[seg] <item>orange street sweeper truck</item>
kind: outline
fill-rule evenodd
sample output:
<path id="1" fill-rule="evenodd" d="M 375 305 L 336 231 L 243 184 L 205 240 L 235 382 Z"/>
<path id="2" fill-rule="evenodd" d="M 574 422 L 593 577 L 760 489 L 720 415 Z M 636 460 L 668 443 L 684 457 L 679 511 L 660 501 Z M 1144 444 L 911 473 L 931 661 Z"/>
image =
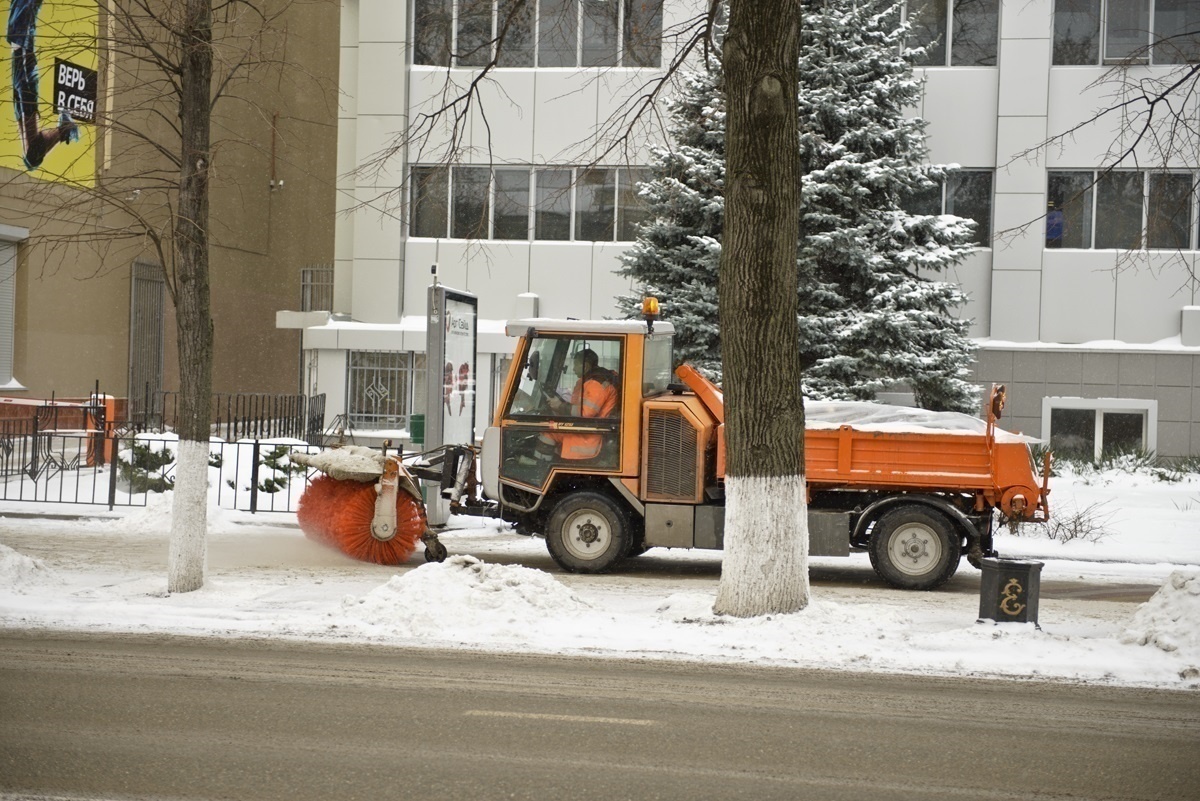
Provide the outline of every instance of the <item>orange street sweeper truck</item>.
<path id="1" fill-rule="evenodd" d="M 443 559 L 446 551 L 428 527 L 415 477 L 437 481 L 452 513 L 499 517 L 514 524 L 516 533 L 544 536 L 551 557 L 566 571 L 604 573 L 652 547 L 721 549 L 723 544 L 725 455 L 723 392 L 687 364 L 673 371 L 673 327 L 648 313 L 643 320 L 605 321 L 534 319 L 509 321 L 506 333 L 518 340 L 511 367 L 481 446 L 447 446 L 414 461 L 358 448 L 298 458 L 326 471 L 303 495 L 298 515 L 303 531 L 357 557 L 385 563 L 403 562 L 424 539 L 427 559 Z M 895 588 L 932 589 L 950 579 L 965 554 L 973 565 L 993 554 L 993 529 L 998 525 L 1047 520 L 1049 460 L 1035 466 L 1027 439 L 996 427 L 1004 406 L 1004 387 L 993 387 L 984 418 L 868 403 L 807 402 L 805 454 L 811 556 L 836 556 L 866 550 L 877 573 Z"/>

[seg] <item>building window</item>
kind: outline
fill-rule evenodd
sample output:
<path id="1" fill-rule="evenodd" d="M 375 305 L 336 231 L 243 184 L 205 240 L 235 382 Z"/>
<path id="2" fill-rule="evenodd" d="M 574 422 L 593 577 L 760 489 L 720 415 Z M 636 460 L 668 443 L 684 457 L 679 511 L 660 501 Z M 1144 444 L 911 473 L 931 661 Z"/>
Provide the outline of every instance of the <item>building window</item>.
<path id="1" fill-rule="evenodd" d="M 536 190 L 535 223 L 535 240 L 571 240 L 571 189 L 572 171 L 568 169 L 540 169 L 534 171 Z"/>
<path id="2" fill-rule="evenodd" d="M 1060 397 L 1045 397 L 1042 406 L 1042 423 L 1043 437 L 1049 441 L 1051 449 L 1059 455 L 1098 461 L 1103 456 L 1134 452 L 1152 452 L 1156 450 L 1157 401 L 1138 399 L 1091 399 Z"/>
<path id="3" fill-rule="evenodd" d="M 905 197 L 902 204 L 905 211 L 915 215 L 929 215 L 950 214 L 973 220 L 976 224 L 973 241 L 981 247 L 991 247 L 992 170 L 958 170 L 948 173 L 944 183 L 938 183 Z"/>
<path id="4" fill-rule="evenodd" d="M 493 238 L 504 240 L 528 240 L 530 236 L 529 224 L 530 210 L 530 183 L 531 175 L 529 169 L 495 169 L 494 229 Z"/>
<path id="5" fill-rule="evenodd" d="M 659 67 L 661 62 L 662 0 L 457 0 L 414 0 L 413 64 L 434 66 L 481 67 L 495 61 L 498 67 Z"/>
<path id="6" fill-rule="evenodd" d="M 638 188 L 641 183 L 649 182 L 653 177 L 650 170 L 643 168 L 620 168 L 617 177 L 617 195 L 618 199 L 617 220 L 617 241 L 636 241 L 640 227 L 649 218 L 649 211 L 646 201 L 638 194 Z"/>
<path id="7" fill-rule="evenodd" d="M 16 279 L 18 264 L 18 245 L 29 237 L 28 229 L 4 224 L 0 224 L 0 388 L 8 390 L 19 390 L 24 388 L 14 376 L 15 320 Z"/>
<path id="8" fill-rule="evenodd" d="M 1147 219 L 1147 244 L 1150 249 L 1187 249 L 1190 245 L 1190 233 L 1192 214 L 1193 179 L 1191 174 L 1161 174 L 1151 173 L 1149 177 L 1149 189 Z"/>
<path id="9" fill-rule="evenodd" d="M 905 19 L 912 25 L 911 37 L 914 45 L 927 45 L 925 56 L 913 62 L 918 66 L 995 66 L 997 62 L 999 22 L 999 0 L 908 0 Z"/>
<path id="10" fill-rule="evenodd" d="M 491 170 L 486 167 L 457 167 L 452 170 L 451 179 L 453 207 L 451 237 L 465 239 L 485 239 L 490 237 L 490 180 Z"/>
<path id="11" fill-rule="evenodd" d="M 393 351 L 348 351 L 347 356 L 347 415 L 350 428 L 370 430 L 408 429 L 411 414 L 423 412 L 425 354 Z"/>
<path id="12" fill-rule="evenodd" d="M 414 0 L 414 24 L 413 57 L 414 64 L 427 65 L 449 65 L 451 56 L 453 39 L 453 0 Z"/>
<path id="13" fill-rule="evenodd" d="M 991 215 L 992 175 L 991 171 L 981 171 L 963 170 L 950 173 L 947 177 L 945 187 L 945 213 L 971 219 L 976 223 L 974 242 L 982 247 L 991 247 Z"/>
<path id="14" fill-rule="evenodd" d="M 333 307 L 334 283 L 334 269 L 332 265 L 321 265 L 301 268 L 301 293 L 300 310 L 305 312 L 312 311 L 332 311 Z"/>
<path id="15" fill-rule="evenodd" d="M 17 243 L 0 239 L 0 387 L 11 388 L 14 367 L 15 289 L 17 265 Z"/>
<path id="16" fill-rule="evenodd" d="M 1056 0 L 1054 18 L 1053 65 L 1092 65 L 1126 63 L 1181 64 L 1200 61 L 1200 5 L 1192 0 L 1109 0 Z"/>
<path id="17" fill-rule="evenodd" d="M 535 3 L 530 0 L 499 0 L 497 4 L 497 39 L 499 43 L 497 55 L 497 66 L 506 68 L 513 67 L 529 67 L 533 65 L 535 57 L 534 22 L 535 16 L 534 11 Z"/>
<path id="18" fill-rule="evenodd" d="M 410 235 L 416 237 L 441 238 L 447 236 L 449 193 L 449 169 L 444 167 L 414 167 L 411 172 L 410 189 L 411 193 L 410 212 Z"/>
<path id="19" fill-rule="evenodd" d="M 1096 212 L 1095 247 L 1099 249 L 1137 249 L 1141 244 L 1143 201 L 1143 174 L 1136 172 L 1110 172 L 1099 177 L 1095 189 Z"/>
<path id="20" fill-rule="evenodd" d="M 614 230 L 616 205 L 616 169 L 591 169 L 580 171 L 576 188 L 575 240 L 588 241 L 613 241 L 615 234 Z"/>
<path id="21" fill-rule="evenodd" d="M 582 168 L 478 167 L 459 166 L 453 167 L 413 167 L 410 177 L 410 205 L 409 230 L 412 237 L 472 239 L 611 242 L 636 240 L 638 228 L 649 214 L 644 201 L 637 195 L 637 183 L 651 178 L 646 168 Z"/>
<path id="22" fill-rule="evenodd" d="M 1046 222 L 1046 248 L 1112 249 L 1193 249 L 1195 176 L 1191 173 L 1153 173 L 1137 171 L 1115 171 L 1104 173 L 1073 171 L 1048 172 L 1048 202 Z"/>

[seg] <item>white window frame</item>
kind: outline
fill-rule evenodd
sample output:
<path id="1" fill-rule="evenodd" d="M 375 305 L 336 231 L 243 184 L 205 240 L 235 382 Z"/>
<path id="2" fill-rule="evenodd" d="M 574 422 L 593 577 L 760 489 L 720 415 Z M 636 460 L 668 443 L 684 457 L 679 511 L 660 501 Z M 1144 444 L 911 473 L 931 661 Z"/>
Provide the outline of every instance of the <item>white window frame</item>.
<path id="1" fill-rule="evenodd" d="M 11 265 L 11 274 L 0 274 L 0 389 L 7 391 L 20 391 L 26 388 L 14 377 L 16 274 L 18 268 L 20 244 L 29 238 L 29 229 L 0 223 L 0 242 L 11 247 L 12 256 Z M 0 259 L 0 270 L 7 272 L 5 262 Z"/>
<path id="2" fill-rule="evenodd" d="M 1074 410 L 1088 410 L 1095 411 L 1094 459 L 1100 460 L 1103 449 L 1103 414 L 1108 413 L 1140 413 L 1144 415 L 1143 444 L 1146 452 L 1157 453 L 1157 415 L 1158 401 L 1154 399 L 1110 398 L 1101 398 L 1095 399 L 1059 396 L 1047 396 L 1042 399 L 1042 417 L 1041 424 L 1042 438 L 1048 444 L 1051 440 L 1051 413 L 1053 409 Z"/>
<path id="3" fill-rule="evenodd" d="M 575 66 L 561 68 L 539 67 L 539 40 L 542 16 L 540 4 L 534 4 L 534 0 L 528 0 L 533 5 L 531 11 L 533 20 L 532 33 L 533 42 L 532 65 L 528 67 L 505 67 L 500 69 L 602 69 L 607 70 L 623 68 L 634 69 L 662 69 L 661 50 L 658 67 L 645 67 L 625 64 L 625 42 L 624 37 L 626 8 L 625 3 L 618 0 L 608 0 L 617 4 L 616 43 L 616 64 L 593 67 L 582 67 L 584 40 L 583 30 L 584 12 L 582 0 L 570 0 L 574 3 L 576 20 L 575 39 Z M 461 0 L 453 0 L 451 7 L 450 25 L 451 29 L 450 45 L 452 69 L 480 69 L 476 66 L 463 66 L 458 63 L 458 49 L 460 9 Z M 492 41 L 490 58 L 495 56 L 494 47 L 499 25 L 498 0 L 490 0 Z M 660 44 L 664 37 L 664 31 L 660 30 Z M 414 30 L 419 23 L 413 20 Z M 416 65 L 421 66 L 446 66 L 442 65 Z"/>
<path id="4" fill-rule="evenodd" d="M 620 232 L 622 179 L 632 180 L 633 174 L 647 172 L 651 169 L 646 165 L 600 165 L 589 167 L 570 165 L 513 165 L 495 165 L 490 168 L 487 197 L 488 215 L 486 235 L 474 241 L 507 243 L 524 242 L 567 242 L 579 244 L 612 244 L 629 240 L 619 240 Z M 577 237 L 578 216 L 580 212 L 576 186 L 582 171 L 600 169 L 613 171 L 614 200 L 611 239 L 599 240 L 581 239 Z M 497 184 L 495 174 L 498 169 L 514 171 L 525 170 L 529 176 L 529 202 L 527 210 L 527 236 L 523 239 L 494 239 Z M 538 170 L 562 170 L 570 173 L 570 184 L 565 193 L 569 201 L 569 230 L 567 240 L 537 239 L 537 187 L 536 174 Z M 453 237 L 455 177 L 456 171 L 461 168 L 488 168 L 483 164 L 454 164 L 446 168 L 446 201 L 444 226 L 441 235 L 434 237 L 419 237 L 413 234 L 416 197 L 414 170 L 436 168 L 437 165 L 415 164 L 410 167 L 407 191 L 407 207 L 404 222 L 407 237 L 413 239 L 447 239 L 457 241 L 470 240 Z"/>
<path id="5" fill-rule="evenodd" d="M 1156 3 L 1151 0 L 1148 6 L 1148 17 L 1144 55 L 1134 58 L 1125 58 L 1117 56 L 1109 56 L 1109 46 L 1108 27 L 1110 15 L 1109 10 L 1112 0 L 1099 0 L 1098 60 L 1089 64 L 1055 64 L 1052 56 L 1052 67 L 1074 67 L 1132 65 L 1141 65 L 1180 66 L 1173 63 L 1162 63 L 1153 60 L 1154 46 L 1157 40 L 1158 30 L 1155 26 L 1156 20 Z M 1052 49 L 1055 39 L 1052 17 L 1051 40 Z"/>
<path id="6" fill-rule="evenodd" d="M 1141 246 L 1138 250 L 1150 250 L 1167 251 L 1173 248 L 1151 247 L 1149 241 L 1151 191 L 1150 186 L 1151 175 L 1191 175 L 1193 180 L 1193 192 L 1188 222 L 1188 243 L 1182 250 L 1189 251 L 1200 250 L 1200 196 L 1196 193 L 1199 187 L 1200 175 L 1195 168 L 1176 168 L 1112 170 L 1113 173 L 1140 173 L 1142 183 L 1141 226 Z M 1100 178 L 1105 170 L 1068 169 L 1046 169 L 1046 187 L 1049 194 L 1050 174 L 1076 173 L 1091 176 L 1089 215 L 1091 222 L 1090 240 L 1083 248 L 1060 248 L 1066 250 L 1120 250 L 1111 248 L 1098 248 L 1095 243 L 1100 222 L 1098 218 L 1098 187 Z M 1047 201 L 1051 200 L 1047 193 Z"/>

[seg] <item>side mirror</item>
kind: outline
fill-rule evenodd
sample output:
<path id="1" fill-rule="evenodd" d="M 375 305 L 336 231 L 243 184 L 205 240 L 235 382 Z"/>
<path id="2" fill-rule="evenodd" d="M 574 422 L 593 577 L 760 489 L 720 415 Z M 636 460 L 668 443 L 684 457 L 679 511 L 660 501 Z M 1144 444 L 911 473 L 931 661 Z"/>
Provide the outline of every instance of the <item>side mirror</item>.
<path id="1" fill-rule="evenodd" d="M 528 358 L 526 375 L 529 380 L 536 382 L 538 379 L 540 368 L 540 352 L 534 351 Z"/>

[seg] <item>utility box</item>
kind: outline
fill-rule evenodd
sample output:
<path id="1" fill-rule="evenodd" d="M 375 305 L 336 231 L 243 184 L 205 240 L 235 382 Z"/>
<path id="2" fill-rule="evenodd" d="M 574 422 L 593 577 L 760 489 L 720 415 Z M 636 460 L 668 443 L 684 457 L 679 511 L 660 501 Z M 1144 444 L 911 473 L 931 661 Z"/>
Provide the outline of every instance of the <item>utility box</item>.
<path id="1" fill-rule="evenodd" d="M 1034 561 L 994 558 L 982 558 L 981 563 L 982 573 L 980 589 L 979 619 L 1000 622 L 1037 623 L 1040 588 L 1040 573 L 1044 563 Z"/>

